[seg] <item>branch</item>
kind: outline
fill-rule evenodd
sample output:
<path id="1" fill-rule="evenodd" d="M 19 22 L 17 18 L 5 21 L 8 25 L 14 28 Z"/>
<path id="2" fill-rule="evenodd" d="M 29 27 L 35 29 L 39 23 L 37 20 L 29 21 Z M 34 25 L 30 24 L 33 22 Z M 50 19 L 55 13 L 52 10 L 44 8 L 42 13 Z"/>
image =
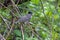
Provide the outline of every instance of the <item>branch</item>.
<path id="1" fill-rule="evenodd" d="M 45 15 L 44 8 L 42 0 L 40 0 L 41 2 L 42 7 L 43 11 L 43 13 L 48 23 L 47 24 L 51 33 L 50 34 L 50 39 L 52 36 L 52 25 L 51 25 L 49 20 L 47 16 Z"/>
<path id="2" fill-rule="evenodd" d="M 7 39 L 11 32 L 14 26 L 14 23 L 15 21 L 13 17 L 12 20 L 13 18 L 11 28 L 6 37 L 6 39 Z"/>
<path id="3" fill-rule="evenodd" d="M 22 40 L 24 40 L 24 32 L 23 28 L 23 24 L 22 22 L 21 26 L 22 38 Z"/>
<path id="4" fill-rule="evenodd" d="M 3 17 L 0 13 L 0 16 L 6 25 L 7 27 L 3 35 L 4 36 L 5 36 L 5 32 L 6 33 L 9 28 L 10 30 L 10 27 L 8 23 L 7 22 L 8 20 L 3 18 Z"/>
<path id="5" fill-rule="evenodd" d="M 40 0 L 41 2 L 43 13 L 45 17 L 47 22 L 49 22 L 47 24 L 50 30 L 50 33 L 52 29 L 52 25 L 51 27 L 50 22 L 44 11 L 44 8 L 42 0 Z"/>
<path id="6" fill-rule="evenodd" d="M 0 40 L 6 40 L 1 34 L 0 35 Z"/>
<path id="7" fill-rule="evenodd" d="M 29 28 L 31 29 L 32 33 L 32 34 L 36 35 L 36 37 L 40 40 L 42 40 L 41 36 L 35 31 L 35 29 L 30 26 Z M 30 23 L 29 25 L 31 25 Z"/>
<path id="8" fill-rule="evenodd" d="M 11 0 L 13 7 L 13 9 L 14 7 L 16 11 L 19 15 L 20 16 L 19 12 L 20 13 L 18 6 L 17 8 L 17 4 L 16 6 L 13 0 Z"/>

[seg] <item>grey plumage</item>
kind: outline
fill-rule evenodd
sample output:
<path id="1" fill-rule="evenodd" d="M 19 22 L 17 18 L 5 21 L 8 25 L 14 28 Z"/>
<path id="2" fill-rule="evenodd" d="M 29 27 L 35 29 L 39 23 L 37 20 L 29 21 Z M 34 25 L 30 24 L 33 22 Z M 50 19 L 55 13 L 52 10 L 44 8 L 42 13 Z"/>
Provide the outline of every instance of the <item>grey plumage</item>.
<path id="1" fill-rule="evenodd" d="M 21 17 L 17 22 L 17 23 L 20 22 L 25 22 L 29 21 L 32 15 L 32 12 L 28 12 L 28 14 L 24 16 Z"/>

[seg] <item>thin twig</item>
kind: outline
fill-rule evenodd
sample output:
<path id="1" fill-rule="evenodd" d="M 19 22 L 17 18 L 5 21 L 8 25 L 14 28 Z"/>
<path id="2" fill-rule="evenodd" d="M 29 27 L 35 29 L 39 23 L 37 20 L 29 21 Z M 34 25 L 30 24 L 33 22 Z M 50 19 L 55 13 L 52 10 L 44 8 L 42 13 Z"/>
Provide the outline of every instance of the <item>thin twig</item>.
<path id="1" fill-rule="evenodd" d="M 8 20 L 3 18 L 3 17 L 0 13 L 0 16 L 7 26 L 7 27 L 3 35 L 4 36 L 5 36 L 5 32 L 6 32 L 8 28 L 10 28 L 8 23 L 7 22 Z"/>
<path id="2" fill-rule="evenodd" d="M 21 24 L 21 28 L 22 36 L 22 40 L 24 40 L 24 35 L 23 24 Z"/>
<path id="3" fill-rule="evenodd" d="M 42 7 L 43 11 L 43 13 L 48 23 L 47 24 L 51 33 L 50 32 L 50 37 L 52 37 L 52 25 L 51 25 L 49 20 L 47 16 L 45 15 L 44 8 L 42 0 L 40 0 L 41 2 Z"/>
<path id="4" fill-rule="evenodd" d="M 0 40 L 6 40 L 1 34 L 0 35 Z"/>
<path id="5" fill-rule="evenodd" d="M 43 13 L 45 17 L 47 22 L 49 22 L 47 24 L 50 30 L 50 33 L 52 29 L 52 25 L 51 27 L 50 22 L 44 11 L 44 8 L 42 0 L 40 0 L 41 2 Z"/>
<path id="6" fill-rule="evenodd" d="M 18 6 L 17 8 L 17 4 L 16 6 L 13 0 L 11 0 L 13 6 L 19 15 L 20 16 L 19 12 L 20 13 Z"/>
<path id="7" fill-rule="evenodd" d="M 40 40 L 42 40 L 41 36 L 37 33 L 36 33 L 35 29 L 30 26 L 29 29 L 30 28 L 32 32 L 32 34 L 36 35 L 36 37 Z M 30 23 L 28 24 L 30 25 Z"/>
<path id="8" fill-rule="evenodd" d="M 11 26 L 11 28 L 6 37 L 6 39 L 7 39 L 11 32 L 14 26 L 14 21 L 15 23 L 14 17 L 12 21 L 13 21 L 13 22 Z"/>
<path id="9" fill-rule="evenodd" d="M 31 28 L 33 34 L 35 34 L 39 40 L 42 40 L 41 36 L 39 36 L 39 34 L 35 32 L 35 29 Z"/>

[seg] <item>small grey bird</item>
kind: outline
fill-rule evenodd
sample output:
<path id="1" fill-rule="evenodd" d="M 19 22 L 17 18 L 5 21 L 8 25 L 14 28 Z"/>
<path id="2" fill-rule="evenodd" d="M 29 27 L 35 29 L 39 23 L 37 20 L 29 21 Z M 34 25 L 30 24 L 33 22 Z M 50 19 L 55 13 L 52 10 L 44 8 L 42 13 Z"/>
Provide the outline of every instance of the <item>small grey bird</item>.
<path id="1" fill-rule="evenodd" d="M 28 12 L 28 14 L 24 16 L 23 16 L 15 23 L 21 22 L 25 22 L 29 21 L 32 15 L 32 12 Z"/>

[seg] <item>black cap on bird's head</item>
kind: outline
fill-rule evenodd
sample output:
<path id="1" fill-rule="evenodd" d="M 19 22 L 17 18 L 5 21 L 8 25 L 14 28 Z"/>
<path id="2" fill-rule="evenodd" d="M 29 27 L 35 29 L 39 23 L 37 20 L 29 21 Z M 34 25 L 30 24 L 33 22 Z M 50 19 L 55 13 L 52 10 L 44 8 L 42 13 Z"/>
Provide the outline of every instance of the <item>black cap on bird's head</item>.
<path id="1" fill-rule="evenodd" d="M 28 14 L 32 14 L 32 12 L 28 12 Z"/>

